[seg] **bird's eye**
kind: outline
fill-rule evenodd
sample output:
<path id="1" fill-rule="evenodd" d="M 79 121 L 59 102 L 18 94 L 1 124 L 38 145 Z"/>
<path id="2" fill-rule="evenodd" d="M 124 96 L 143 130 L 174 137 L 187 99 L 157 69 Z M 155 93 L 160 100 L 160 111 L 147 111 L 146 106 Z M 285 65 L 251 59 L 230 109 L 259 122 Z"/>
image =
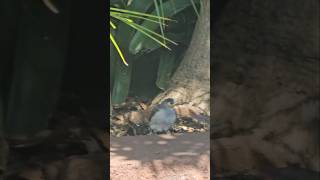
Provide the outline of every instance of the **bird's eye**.
<path id="1" fill-rule="evenodd" d="M 173 105 L 174 103 L 175 102 L 171 101 L 170 104 Z"/>

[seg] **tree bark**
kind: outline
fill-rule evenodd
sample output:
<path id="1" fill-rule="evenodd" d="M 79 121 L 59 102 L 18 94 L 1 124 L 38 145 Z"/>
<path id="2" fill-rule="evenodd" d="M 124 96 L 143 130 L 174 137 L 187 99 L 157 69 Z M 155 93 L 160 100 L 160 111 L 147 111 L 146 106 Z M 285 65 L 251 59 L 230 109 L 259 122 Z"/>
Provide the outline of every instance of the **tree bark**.
<path id="1" fill-rule="evenodd" d="M 178 104 L 190 104 L 196 106 L 200 108 L 210 116 L 210 0 L 203 0 L 201 5 L 201 9 L 199 18 L 197 22 L 190 45 L 185 54 L 184 58 L 176 71 L 173 76 L 168 89 L 155 98 L 152 104 L 158 103 L 162 100 L 168 98 L 174 98 Z"/>

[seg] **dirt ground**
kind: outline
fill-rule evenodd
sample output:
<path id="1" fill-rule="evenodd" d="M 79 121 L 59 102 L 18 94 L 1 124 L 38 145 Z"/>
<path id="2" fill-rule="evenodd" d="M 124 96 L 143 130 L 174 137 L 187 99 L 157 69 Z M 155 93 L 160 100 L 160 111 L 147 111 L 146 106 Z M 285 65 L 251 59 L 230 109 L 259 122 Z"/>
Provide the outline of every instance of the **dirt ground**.
<path id="1" fill-rule="evenodd" d="M 150 180 L 154 179 L 173 180 L 201 180 L 210 179 L 210 144 L 209 133 L 186 133 L 173 135 L 165 134 L 161 135 L 139 136 L 111 137 L 110 152 L 110 175 L 112 180 L 120 180 L 129 178 L 133 180 Z"/>
<path id="2" fill-rule="evenodd" d="M 108 162 L 111 157 L 111 179 L 127 179 L 128 175 L 133 179 L 210 179 L 209 150 L 209 143 L 208 124 L 199 123 L 188 119 L 179 119 L 174 127 L 166 134 L 155 135 L 151 133 L 148 129 L 146 124 L 138 125 L 131 122 L 125 122 L 121 124 L 112 124 L 110 129 L 111 141 L 110 157 L 108 156 L 109 150 L 109 135 L 106 130 L 107 124 L 99 109 L 95 107 L 82 107 L 73 101 L 63 103 L 63 107 L 59 108 L 50 121 L 49 128 L 53 133 L 46 141 L 36 146 L 21 148 L 11 148 L 6 176 L 6 180 L 101 180 L 105 180 L 109 175 L 108 170 Z M 118 115 L 136 109 L 137 100 L 126 102 L 122 107 L 116 108 Z M 169 135 L 171 133 L 176 135 Z"/>
<path id="3" fill-rule="evenodd" d="M 110 149 L 110 179 L 115 180 L 129 179 L 136 180 L 150 180 L 154 179 L 173 180 L 199 180 L 210 179 L 210 149 L 209 122 L 199 122 L 191 118 L 186 117 L 182 118 L 178 118 L 174 126 L 167 133 L 155 134 L 149 130 L 147 123 L 138 121 L 128 118 L 123 118 L 123 114 L 130 112 L 142 110 L 148 106 L 147 102 L 140 101 L 136 99 L 130 99 L 124 104 L 113 109 L 115 110 L 111 126 Z"/>

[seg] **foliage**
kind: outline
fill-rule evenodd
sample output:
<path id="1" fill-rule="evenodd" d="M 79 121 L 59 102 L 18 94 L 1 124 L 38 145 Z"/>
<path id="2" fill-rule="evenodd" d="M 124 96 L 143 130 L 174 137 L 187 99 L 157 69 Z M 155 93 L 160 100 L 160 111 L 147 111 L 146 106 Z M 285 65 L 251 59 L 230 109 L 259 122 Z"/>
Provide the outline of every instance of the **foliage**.
<path id="1" fill-rule="evenodd" d="M 168 49 L 170 49 L 165 43 L 165 41 L 168 41 L 174 44 L 176 44 L 174 42 L 164 37 L 163 34 L 161 35 L 145 27 L 138 24 L 133 20 L 134 18 L 139 19 L 140 19 L 153 23 L 159 23 L 160 27 L 162 27 L 165 25 L 164 22 L 166 20 L 171 20 L 160 16 L 156 16 L 151 14 L 142 13 L 135 11 L 128 10 L 117 8 L 110 8 L 110 15 L 111 17 L 120 21 L 137 30 L 144 35 L 155 41 L 161 45 Z M 124 64 L 128 66 L 127 62 L 126 62 L 122 52 L 121 51 L 112 33 L 110 33 L 110 39 L 120 56 Z M 116 29 L 116 25 L 110 20 L 110 26 L 112 29 Z"/>
<path id="2" fill-rule="evenodd" d="M 135 72 L 132 72 L 134 66 L 139 69 L 147 68 L 151 63 L 155 63 L 160 60 L 158 68 L 154 73 L 158 77 L 154 82 L 160 89 L 165 90 L 171 75 L 175 69 L 179 61 L 183 56 L 183 52 L 191 37 L 196 15 L 194 9 L 198 9 L 195 5 L 200 1 L 186 0 L 141 0 L 127 1 L 121 1 L 111 0 L 113 7 L 110 15 L 113 19 L 112 23 L 110 22 L 112 37 L 116 42 L 116 46 L 110 46 L 111 56 L 111 74 L 112 98 L 113 104 L 118 104 L 124 102 L 132 86 L 131 82 L 143 81 L 148 79 L 153 74 L 146 74 L 138 79 L 132 78 Z M 138 62 L 149 62 L 142 59 L 156 59 L 149 63 L 142 64 Z M 178 46 L 170 47 L 170 44 L 178 44 L 174 42 L 179 42 Z M 119 52 L 122 52 L 120 57 Z M 176 19 L 175 21 L 169 19 Z M 188 28 L 182 27 L 187 26 Z"/>

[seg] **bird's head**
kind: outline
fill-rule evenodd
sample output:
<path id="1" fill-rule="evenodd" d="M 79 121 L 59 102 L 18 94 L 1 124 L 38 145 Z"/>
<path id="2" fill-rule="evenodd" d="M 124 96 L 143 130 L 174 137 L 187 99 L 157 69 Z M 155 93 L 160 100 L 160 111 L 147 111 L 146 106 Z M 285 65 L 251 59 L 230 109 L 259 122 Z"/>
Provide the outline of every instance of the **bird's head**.
<path id="1" fill-rule="evenodd" d="M 172 98 L 168 98 L 164 100 L 164 102 L 163 100 L 161 104 L 166 105 L 172 108 L 175 103 L 175 100 Z"/>

